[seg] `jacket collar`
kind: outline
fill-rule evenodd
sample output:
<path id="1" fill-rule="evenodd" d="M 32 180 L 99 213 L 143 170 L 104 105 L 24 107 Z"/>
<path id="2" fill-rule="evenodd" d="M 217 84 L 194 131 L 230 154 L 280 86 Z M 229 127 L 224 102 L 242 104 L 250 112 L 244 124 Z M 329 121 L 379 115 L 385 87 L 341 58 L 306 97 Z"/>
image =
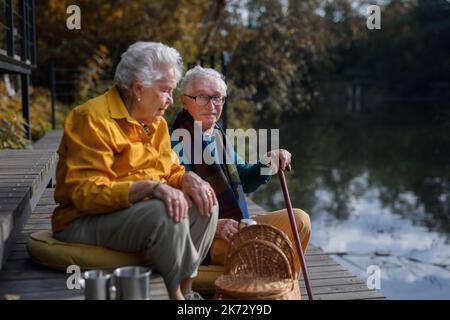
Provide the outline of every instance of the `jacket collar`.
<path id="1" fill-rule="evenodd" d="M 106 94 L 107 102 L 111 118 L 116 119 L 126 119 L 129 123 L 140 126 L 142 125 L 130 115 L 119 93 L 117 86 L 115 86 L 108 90 Z M 149 125 L 150 133 L 154 133 L 159 125 L 159 122 L 155 122 Z"/>
<path id="2" fill-rule="evenodd" d="M 126 119 L 130 122 L 135 124 L 138 123 L 137 121 L 130 116 L 116 86 L 113 86 L 106 94 L 107 101 L 110 114 L 112 119 Z"/>

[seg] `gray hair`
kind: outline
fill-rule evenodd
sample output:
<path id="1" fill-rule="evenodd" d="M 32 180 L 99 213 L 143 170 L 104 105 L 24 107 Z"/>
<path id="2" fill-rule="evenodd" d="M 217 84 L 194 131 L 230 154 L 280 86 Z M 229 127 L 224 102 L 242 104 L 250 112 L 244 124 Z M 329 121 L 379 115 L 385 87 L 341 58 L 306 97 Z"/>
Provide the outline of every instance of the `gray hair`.
<path id="1" fill-rule="evenodd" d="M 191 94 L 192 85 L 195 80 L 202 79 L 216 79 L 222 88 L 224 93 L 226 94 L 227 88 L 224 75 L 215 70 L 211 68 L 204 68 L 198 65 L 193 68 L 187 71 L 180 84 L 180 89 L 183 94 Z"/>
<path id="2" fill-rule="evenodd" d="M 145 87 L 149 87 L 156 81 L 162 77 L 162 73 L 165 68 L 174 68 L 177 83 L 179 81 L 183 72 L 183 64 L 182 59 L 178 51 L 161 43 L 138 41 L 130 46 L 121 56 L 121 59 L 116 69 L 114 79 L 115 83 L 122 89 L 129 92 L 135 79 Z"/>

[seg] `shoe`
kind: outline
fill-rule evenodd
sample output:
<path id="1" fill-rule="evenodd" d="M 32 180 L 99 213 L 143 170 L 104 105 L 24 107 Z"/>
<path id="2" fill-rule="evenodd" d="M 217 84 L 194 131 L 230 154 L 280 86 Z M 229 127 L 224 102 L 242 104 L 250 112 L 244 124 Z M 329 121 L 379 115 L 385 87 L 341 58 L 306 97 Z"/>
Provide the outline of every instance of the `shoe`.
<path id="1" fill-rule="evenodd" d="M 198 292 L 192 291 L 190 292 L 185 295 L 185 299 L 188 300 L 205 300 Z"/>

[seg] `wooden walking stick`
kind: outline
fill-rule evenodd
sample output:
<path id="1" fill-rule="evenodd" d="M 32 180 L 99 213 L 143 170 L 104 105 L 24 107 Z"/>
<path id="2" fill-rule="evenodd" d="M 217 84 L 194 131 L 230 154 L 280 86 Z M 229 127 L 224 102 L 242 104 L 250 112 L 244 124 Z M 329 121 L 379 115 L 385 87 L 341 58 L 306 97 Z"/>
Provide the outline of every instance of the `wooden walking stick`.
<path id="1" fill-rule="evenodd" d="M 291 226 L 297 249 L 297 251 L 301 264 L 303 277 L 305 282 L 306 287 L 309 300 L 313 300 L 313 296 L 312 289 L 310 283 L 306 264 L 303 251 L 301 246 L 301 242 L 298 233 L 297 225 L 296 224 L 289 194 L 286 180 L 284 172 L 279 165 L 279 174 L 280 182 L 282 189 L 286 206 L 288 211 L 288 214 Z M 291 170 L 290 164 L 286 169 L 289 171 Z"/>

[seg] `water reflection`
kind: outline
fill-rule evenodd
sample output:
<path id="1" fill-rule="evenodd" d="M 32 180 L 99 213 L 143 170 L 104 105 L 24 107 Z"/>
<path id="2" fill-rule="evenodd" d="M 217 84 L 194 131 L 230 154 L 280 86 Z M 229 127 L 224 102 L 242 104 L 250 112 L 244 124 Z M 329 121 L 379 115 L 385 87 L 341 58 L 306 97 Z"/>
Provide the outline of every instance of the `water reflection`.
<path id="1" fill-rule="evenodd" d="M 326 251 L 337 254 L 336 260 L 354 271 L 361 278 L 365 280 L 368 276 L 366 272 L 368 266 L 375 265 L 380 267 L 382 276 L 381 289 L 389 298 L 431 299 L 444 298 L 450 298 L 450 248 L 447 237 L 429 229 L 401 216 L 392 213 L 390 208 L 385 207 L 382 202 L 380 190 L 368 187 L 364 193 L 350 198 L 350 215 L 343 221 L 339 221 L 328 211 L 327 206 L 333 199 L 332 195 L 324 189 L 316 190 L 317 205 L 313 207 L 314 217 L 314 230 L 312 242 L 319 245 Z M 426 212 L 417 203 L 417 199 L 410 192 L 406 192 L 400 196 L 409 206 L 417 208 L 415 212 L 416 218 L 426 216 Z M 356 178 L 349 185 L 367 183 L 368 175 L 364 174 Z"/>
<path id="2" fill-rule="evenodd" d="M 325 251 L 333 253 L 335 259 L 363 279 L 367 279 L 366 268 L 371 265 L 380 265 L 382 275 L 381 290 L 388 298 L 401 299 L 450 299 L 450 221 L 448 217 L 450 204 L 450 130 L 444 125 L 434 125 L 416 119 L 408 123 L 403 116 L 398 124 L 391 117 L 389 123 L 360 118 L 343 121 L 332 119 L 317 121 L 313 119 L 296 119 L 280 129 L 281 146 L 294 151 L 293 166 L 295 170 L 288 178 L 292 200 L 295 206 L 303 208 L 311 214 L 313 228 L 312 233 L 312 243 L 321 246 Z M 271 183 L 253 195 L 255 201 L 271 209 L 283 208 L 284 204 L 277 177 Z"/>

